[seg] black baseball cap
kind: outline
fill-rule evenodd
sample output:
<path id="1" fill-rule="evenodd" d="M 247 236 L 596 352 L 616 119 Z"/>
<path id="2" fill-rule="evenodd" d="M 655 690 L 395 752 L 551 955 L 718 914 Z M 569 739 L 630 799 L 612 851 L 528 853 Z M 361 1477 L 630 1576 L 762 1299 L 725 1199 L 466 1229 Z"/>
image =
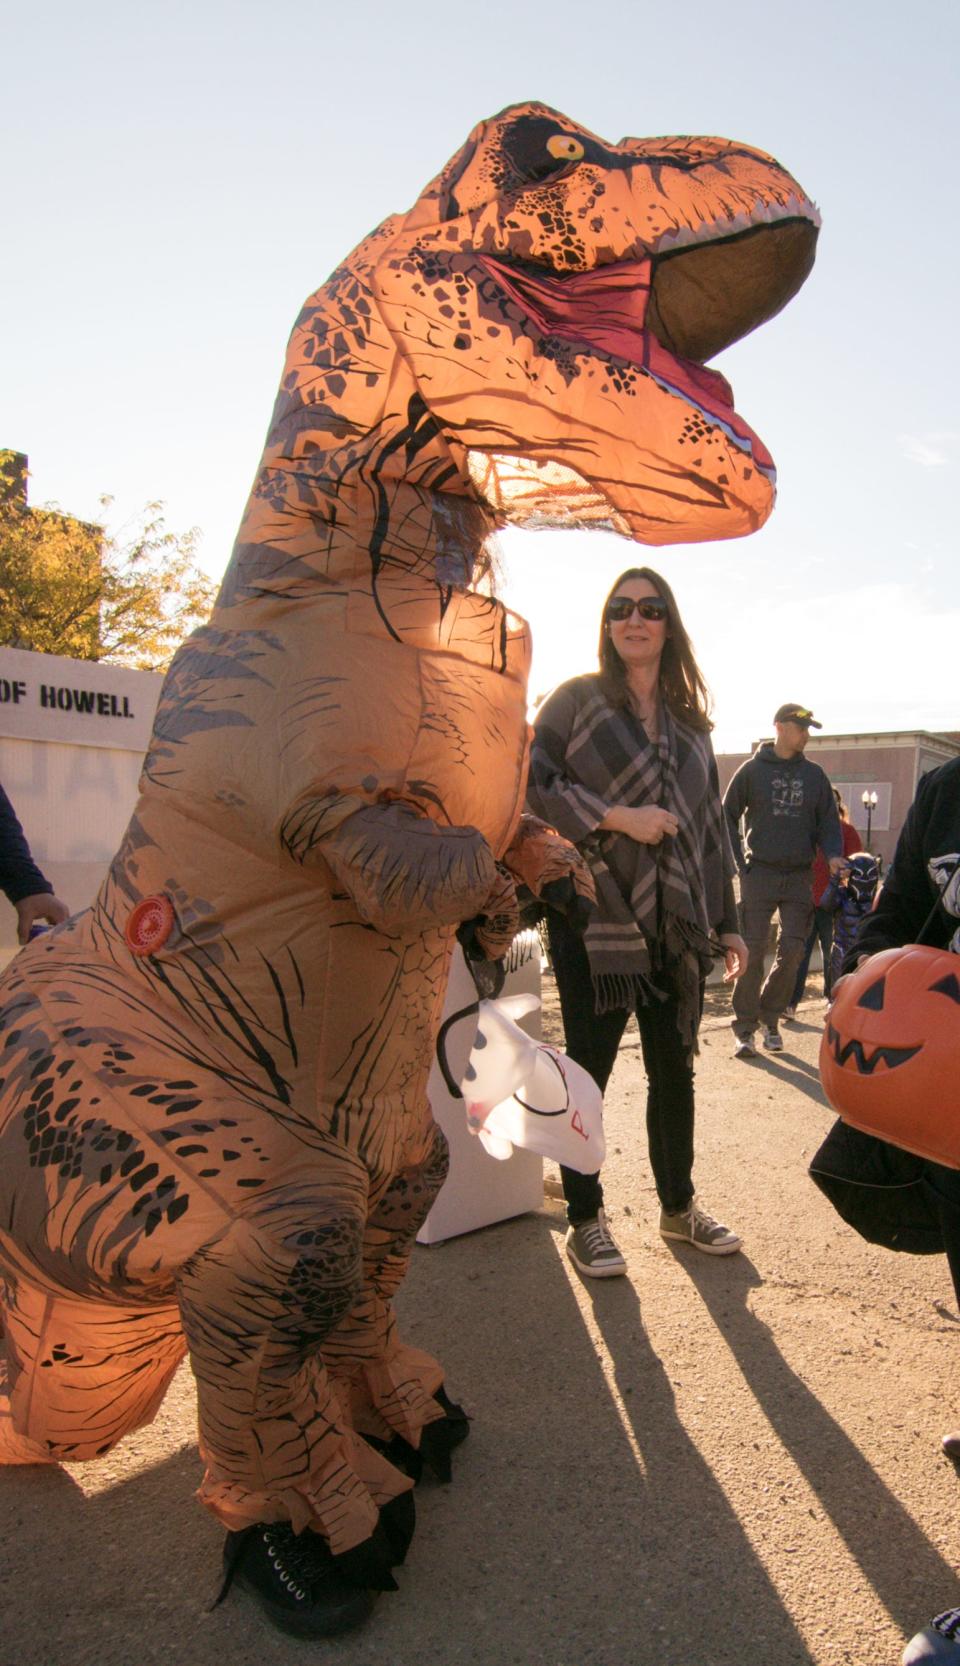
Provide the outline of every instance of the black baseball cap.
<path id="1" fill-rule="evenodd" d="M 821 729 L 823 724 L 816 720 L 809 708 L 799 704 L 789 702 L 780 706 L 775 714 L 774 721 L 776 723 L 792 721 L 800 725 L 810 728 Z"/>

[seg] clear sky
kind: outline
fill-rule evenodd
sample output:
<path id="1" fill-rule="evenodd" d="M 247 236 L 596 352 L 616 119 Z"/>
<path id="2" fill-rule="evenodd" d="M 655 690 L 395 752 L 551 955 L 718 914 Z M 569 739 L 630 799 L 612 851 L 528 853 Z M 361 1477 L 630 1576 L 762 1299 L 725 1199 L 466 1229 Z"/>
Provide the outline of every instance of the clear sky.
<path id="1" fill-rule="evenodd" d="M 957 211 L 960 10 L 955 1 L 771 0 L 693 8 L 643 0 L 455 3 L 310 0 L 274 10 L 259 0 L 49 1 L 8 11 L 2 33 L 5 74 L 0 119 L 5 194 L 0 271 L 0 443 L 30 453 L 32 497 L 93 519 L 101 491 L 114 494 L 118 521 L 149 499 L 164 499 L 173 528 L 201 527 L 204 566 L 222 572 L 261 450 L 290 327 L 301 301 L 377 221 L 410 203 L 479 119 L 514 101 L 542 99 L 613 142 L 625 134 L 719 133 L 771 150 L 821 206 L 824 222 L 817 267 L 785 313 L 717 360 L 734 386 L 739 410 L 775 455 L 780 499 L 767 528 L 748 540 L 647 552 L 673 584 L 716 702 L 718 750 L 744 749 L 786 698 L 810 703 L 830 731 L 919 727 L 960 729 L 958 538 L 960 415 L 955 408 L 960 220 Z M 601 598 L 620 569 L 648 558 L 642 549 L 604 534 L 513 533 L 504 538 L 505 598 L 533 621 L 536 649 L 532 694 L 593 665 Z"/>

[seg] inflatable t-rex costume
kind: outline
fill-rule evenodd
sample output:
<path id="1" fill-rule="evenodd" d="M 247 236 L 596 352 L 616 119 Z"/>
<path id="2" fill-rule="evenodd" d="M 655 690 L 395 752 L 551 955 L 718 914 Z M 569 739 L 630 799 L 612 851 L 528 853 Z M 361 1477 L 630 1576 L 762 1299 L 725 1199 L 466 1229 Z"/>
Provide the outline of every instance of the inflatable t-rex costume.
<path id="1" fill-rule="evenodd" d="M 154 1413 L 186 1346 L 198 1381 L 203 1500 L 230 1529 L 277 1522 L 315 1530 L 338 1555 L 371 1539 L 380 1509 L 411 1484 L 383 1453 L 418 1447 L 425 1425 L 451 1421 L 438 1363 L 398 1342 L 390 1305 L 419 1225 L 445 1175 L 444 1146 L 424 1092 L 456 925 L 479 915 L 481 943 L 496 955 L 513 928 L 511 872 L 536 890 L 562 873 L 585 885 L 561 841 L 519 821 L 525 786 L 527 628 L 491 596 L 470 590 L 499 524 L 605 526 L 647 544 L 729 537 L 759 528 L 773 505 L 773 467 L 764 447 L 735 413 L 728 384 L 701 362 L 778 311 L 810 270 L 819 217 L 797 184 L 767 155 L 720 139 L 600 140 L 543 105 L 529 103 L 482 123 L 407 214 L 387 219 L 308 301 L 295 327 L 263 459 L 212 620 L 181 648 L 164 686 L 134 816 L 93 909 L 21 953 L 1 984 L 0 1259 L 5 1281 L 6 1393 L 0 1400 L 0 1456 L 7 1463 L 95 1458 Z"/>

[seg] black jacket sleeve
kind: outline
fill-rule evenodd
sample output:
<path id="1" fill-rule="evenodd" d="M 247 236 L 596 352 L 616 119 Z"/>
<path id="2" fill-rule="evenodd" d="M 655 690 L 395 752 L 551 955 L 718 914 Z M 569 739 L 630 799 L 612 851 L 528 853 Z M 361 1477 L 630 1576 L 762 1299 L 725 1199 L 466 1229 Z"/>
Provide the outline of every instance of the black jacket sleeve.
<path id="1" fill-rule="evenodd" d="M 926 866 L 931 857 L 960 851 L 960 759 L 922 777 L 902 830 L 889 873 L 881 891 L 876 909 L 866 918 L 843 963 L 843 971 L 853 970 L 859 956 L 920 940 L 937 947 L 945 947 L 957 923 L 936 905 L 939 895 Z"/>
<path id="2" fill-rule="evenodd" d="M 745 872 L 747 865 L 741 830 L 741 819 L 747 806 L 752 762 L 752 757 L 740 765 L 728 785 L 723 801 L 723 810 L 732 851 L 737 870 L 741 875 Z"/>
<path id="3" fill-rule="evenodd" d="M 818 799 L 816 815 L 816 842 L 823 856 L 828 860 L 843 854 L 843 842 L 839 817 L 832 787 L 827 776 L 823 773 Z"/>
<path id="4" fill-rule="evenodd" d="M 9 798 L 0 785 L 0 887 L 14 906 L 25 897 L 43 893 L 52 893 L 54 889 L 33 861 L 27 841 Z"/>

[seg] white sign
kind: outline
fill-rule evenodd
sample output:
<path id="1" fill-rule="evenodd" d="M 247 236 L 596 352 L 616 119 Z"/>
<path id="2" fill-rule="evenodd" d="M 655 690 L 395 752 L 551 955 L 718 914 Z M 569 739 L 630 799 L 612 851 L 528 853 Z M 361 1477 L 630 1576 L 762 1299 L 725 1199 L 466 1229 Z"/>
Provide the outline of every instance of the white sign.
<path id="1" fill-rule="evenodd" d="M 144 753 L 149 742 L 163 675 L 92 661 L 83 661 L 4 647 L 0 649 L 0 735 L 12 738 L 59 742 Z"/>

